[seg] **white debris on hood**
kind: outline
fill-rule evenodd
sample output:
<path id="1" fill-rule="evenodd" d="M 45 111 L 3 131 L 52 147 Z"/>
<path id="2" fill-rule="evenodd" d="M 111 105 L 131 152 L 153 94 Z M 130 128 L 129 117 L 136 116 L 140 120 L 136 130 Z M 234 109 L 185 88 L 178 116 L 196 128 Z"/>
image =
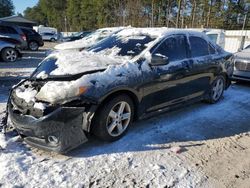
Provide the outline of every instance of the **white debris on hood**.
<path id="1" fill-rule="evenodd" d="M 52 57 L 56 57 L 57 61 L 56 62 L 57 68 L 49 74 L 52 75 L 66 75 L 70 74 L 72 75 L 89 71 L 98 70 L 105 68 L 110 65 L 118 64 L 117 65 L 124 63 L 125 59 L 124 58 L 120 58 L 118 59 L 114 57 L 105 55 L 103 54 L 90 53 L 85 51 L 81 52 L 75 52 L 77 51 L 73 52 L 64 53 L 66 52 L 60 52 L 51 56 L 47 57 L 49 58 Z"/>
<path id="2" fill-rule="evenodd" d="M 43 71 L 39 73 L 36 77 L 37 78 L 46 79 L 48 77 L 48 73 L 47 75 L 45 71 Z"/>
<path id="3" fill-rule="evenodd" d="M 35 101 L 35 97 L 37 93 L 37 91 L 33 88 L 31 87 L 25 88 L 24 85 L 22 85 L 18 87 L 15 90 L 15 92 L 17 96 L 18 97 L 25 100 L 26 103 L 28 103 L 32 101 Z"/>
<path id="4" fill-rule="evenodd" d="M 37 99 L 49 102 L 53 104 L 59 102 L 63 100 L 72 98 L 77 96 L 80 86 L 89 87 L 93 87 L 93 80 L 95 84 L 96 91 L 103 90 L 103 87 L 106 87 L 112 84 L 115 84 L 119 82 L 126 82 L 123 80 L 129 79 L 129 77 L 139 77 L 142 72 L 139 68 L 137 63 L 128 62 L 118 66 L 111 65 L 104 71 L 85 75 L 78 79 L 79 80 L 61 82 L 57 81 L 51 81 L 45 84 L 37 95 L 36 97 Z M 141 68 L 145 72 L 151 70 L 146 61 L 142 64 Z"/>
<path id="5" fill-rule="evenodd" d="M 38 102 L 34 104 L 34 108 L 42 110 L 45 110 L 46 109 L 46 105 L 44 103 Z"/>
<path id="6" fill-rule="evenodd" d="M 125 27 L 115 27 L 111 28 L 104 28 L 96 30 L 96 31 L 89 35 L 79 40 L 74 41 L 70 42 L 66 42 L 61 44 L 56 45 L 54 48 L 58 50 L 62 50 L 77 49 L 87 48 L 93 45 L 99 41 L 107 37 L 120 30 L 124 28 Z"/>

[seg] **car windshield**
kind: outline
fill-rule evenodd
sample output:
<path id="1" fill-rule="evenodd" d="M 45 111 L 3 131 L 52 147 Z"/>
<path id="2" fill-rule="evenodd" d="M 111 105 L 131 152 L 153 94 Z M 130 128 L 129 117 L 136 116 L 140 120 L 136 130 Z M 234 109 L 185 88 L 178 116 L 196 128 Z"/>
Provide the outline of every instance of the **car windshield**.
<path id="1" fill-rule="evenodd" d="M 43 60 L 32 74 L 31 77 L 32 78 L 36 78 L 41 77 L 42 79 L 43 75 L 48 75 L 54 70 L 58 67 L 56 64 L 57 59 L 55 58 L 50 58 Z"/>
<path id="2" fill-rule="evenodd" d="M 74 37 L 78 37 L 82 35 L 84 33 L 82 32 L 78 32 L 71 35 Z"/>
<path id="3" fill-rule="evenodd" d="M 119 56 L 128 56 L 133 57 L 138 55 L 145 49 L 146 49 L 148 43 L 154 40 L 156 38 L 151 38 L 150 36 L 146 35 L 138 35 L 124 36 L 114 35 L 102 41 L 97 44 L 89 49 L 89 51 L 97 53 L 101 53 L 106 55 Z"/>
<path id="4" fill-rule="evenodd" d="M 98 70 L 102 69 L 110 65 L 120 64 L 128 60 L 141 53 L 145 49 L 147 48 L 149 42 L 153 41 L 155 39 L 148 35 L 140 35 L 124 36 L 114 35 L 102 41 L 86 51 L 80 52 L 73 52 L 63 53 L 52 55 L 41 62 L 37 68 L 32 75 L 31 78 L 39 79 L 64 77 L 67 76 L 81 74 L 87 71 Z"/>

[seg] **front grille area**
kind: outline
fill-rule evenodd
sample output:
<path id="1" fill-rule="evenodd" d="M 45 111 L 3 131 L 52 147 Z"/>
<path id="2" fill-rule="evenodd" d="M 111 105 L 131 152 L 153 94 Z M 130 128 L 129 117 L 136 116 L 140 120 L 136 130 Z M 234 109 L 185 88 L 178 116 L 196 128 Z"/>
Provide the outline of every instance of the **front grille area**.
<path id="1" fill-rule="evenodd" d="M 243 71 L 250 71 L 250 61 L 249 63 L 245 62 L 237 61 L 236 59 L 235 66 L 236 70 Z"/>

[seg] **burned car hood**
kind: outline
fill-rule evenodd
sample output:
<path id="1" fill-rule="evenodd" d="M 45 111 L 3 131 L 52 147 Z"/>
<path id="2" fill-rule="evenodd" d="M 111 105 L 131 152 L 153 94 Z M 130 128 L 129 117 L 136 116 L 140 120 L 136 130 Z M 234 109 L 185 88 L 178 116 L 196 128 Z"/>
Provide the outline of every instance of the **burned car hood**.
<path id="1" fill-rule="evenodd" d="M 237 59 L 242 59 L 249 60 L 250 62 L 250 49 L 244 49 L 244 50 L 235 54 L 234 57 Z"/>
<path id="2" fill-rule="evenodd" d="M 58 78 L 73 77 L 78 75 L 82 75 L 105 70 L 108 66 L 113 65 L 120 65 L 128 60 L 125 58 L 108 56 L 103 54 L 99 54 L 87 52 L 83 51 L 83 52 L 72 51 L 68 52 L 62 51 L 49 55 L 45 60 L 41 62 L 37 68 L 31 76 L 32 79 L 39 79 Z"/>

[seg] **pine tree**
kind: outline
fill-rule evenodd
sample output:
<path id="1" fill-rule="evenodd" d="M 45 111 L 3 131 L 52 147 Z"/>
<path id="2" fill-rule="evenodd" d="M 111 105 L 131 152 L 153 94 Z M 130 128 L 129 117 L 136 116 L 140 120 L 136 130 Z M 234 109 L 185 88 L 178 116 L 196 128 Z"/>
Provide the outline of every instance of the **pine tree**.
<path id="1" fill-rule="evenodd" d="M 14 6 L 12 0 L 0 0 L 0 17 L 5 17 L 10 16 L 14 14 Z"/>

